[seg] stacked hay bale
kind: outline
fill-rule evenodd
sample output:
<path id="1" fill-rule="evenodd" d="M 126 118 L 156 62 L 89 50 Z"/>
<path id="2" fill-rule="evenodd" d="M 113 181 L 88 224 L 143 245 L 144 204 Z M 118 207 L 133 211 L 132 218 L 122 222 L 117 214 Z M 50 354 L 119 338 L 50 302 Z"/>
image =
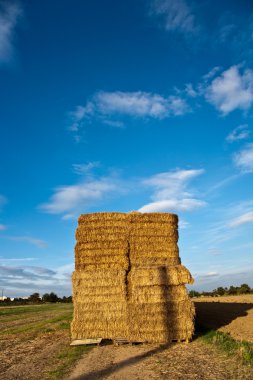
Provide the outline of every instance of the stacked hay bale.
<path id="1" fill-rule="evenodd" d="M 72 278 L 73 284 L 73 292 L 74 314 L 72 325 L 72 339 L 95 338 L 99 337 L 106 338 L 111 338 L 115 336 L 128 336 L 127 316 L 126 281 L 126 272 L 129 266 L 129 259 L 128 234 L 129 226 L 126 214 L 116 213 L 97 213 L 82 215 L 79 217 L 76 235 L 77 243 L 75 249 L 75 271 Z"/>
<path id="2" fill-rule="evenodd" d="M 174 340 L 189 340 L 193 333 L 193 325 L 194 309 L 186 291 L 185 284 L 193 281 L 191 276 L 187 269 L 181 265 L 177 243 L 178 239 L 178 219 L 176 215 L 164 213 L 150 213 L 146 214 L 136 213 L 123 214 L 119 213 L 97 213 L 80 216 L 76 236 L 77 242 L 75 250 L 75 271 L 73 275 L 73 288 L 74 318 L 72 324 L 72 339 L 94 338 L 98 337 L 112 339 L 118 336 L 124 337 L 130 341 L 166 342 Z"/>
<path id="3" fill-rule="evenodd" d="M 130 339 L 134 341 L 162 342 L 189 340 L 192 336 L 194 328 L 193 322 L 194 314 L 194 308 L 186 290 L 185 284 L 194 282 L 189 272 L 181 263 L 177 242 L 178 240 L 178 219 L 177 215 L 164 213 L 152 213 L 148 214 L 134 213 L 129 214 L 130 220 L 130 232 L 129 236 L 130 246 L 130 254 L 131 270 L 129 274 L 128 292 L 129 296 L 128 303 L 129 320 L 131 324 Z"/>

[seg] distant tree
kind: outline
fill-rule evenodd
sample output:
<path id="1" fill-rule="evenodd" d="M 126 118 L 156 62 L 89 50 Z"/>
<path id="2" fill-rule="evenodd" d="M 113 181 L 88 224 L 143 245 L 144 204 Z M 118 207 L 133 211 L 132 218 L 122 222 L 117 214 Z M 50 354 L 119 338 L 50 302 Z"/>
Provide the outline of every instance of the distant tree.
<path id="1" fill-rule="evenodd" d="M 199 297 L 200 295 L 200 293 L 194 290 L 190 290 L 192 291 L 189 291 L 189 296 L 192 297 Z"/>
<path id="2" fill-rule="evenodd" d="M 228 294 L 230 295 L 234 295 L 237 294 L 237 288 L 233 286 L 230 286 L 229 291 L 228 289 Z"/>
<path id="3" fill-rule="evenodd" d="M 41 302 L 40 294 L 38 293 L 34 293 L 32 294 L 28 297 L 28 299 L 29 301 L 34 303 L 38 303 Z"/>
<path id="4" fill-rule="evenodd" d="M 43 302 L 47 302 L 56 303 L 59 299 L 57 295 L 55 293 L 51 292 L 50 294 L 46 293 L 42 296 L 42 300 Z"/>
<path id="5" fill-rule="evenodd" d="M 215 293 L 220 296 L 224 295 L 225 293 L 225 289 L 223 287 L 219 287 L 217 288 Z"/>
<path id="6" fill-rule="evenodd" d="M 238 289 L 238 293 L 241 294 L 247 294 L 251 292 L 251 289 L 249 285 L 247 284 L 242 284 Z"/>

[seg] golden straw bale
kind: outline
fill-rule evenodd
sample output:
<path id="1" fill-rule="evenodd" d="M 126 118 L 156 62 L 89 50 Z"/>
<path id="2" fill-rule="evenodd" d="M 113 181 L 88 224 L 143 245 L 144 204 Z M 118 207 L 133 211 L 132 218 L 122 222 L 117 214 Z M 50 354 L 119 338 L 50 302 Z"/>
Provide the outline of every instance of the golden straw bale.
<path id="1" fill-rule="evenodd" d="M 127 309 L 127 304 L 124 299 L 124 302 L 111 302 L 109 303 L 99 302 L 79 303 L 77 300 L 75 303 L 75 307 L 74 311 L 76 309 L 81 313 L 83 313 L 89 315 L 96 315 L 102 313 L 111 315 L 116 315 L 124 313 L 126 313 Z"/>
<path id="2" fill-rule="evenodd" d="M 180 258 L 175 256 L 176 257 L 146 257 L 144 256 L 140 258 L 132 257 L 131 259 L 131 263 L 134 268 L 134 266 L 138 267 L 138 266 L 142 267 L 144 262 L 145 262 L 145 265 L 152 267 L 168 266 L 179 265 L 181 262 Z"/>
<path id="3" fill-rule="evenodd" d="M 144 317 L 148 314 L 152 319 L 153 315 L 155 318 L 157 315 L 171 313 L 186 314 L 192 317 L 195 315 L 195 310 L 194 305 L 190 298 L 185 299 L 180 301 L 176 300 L 165 302 L 148 303 L 144 303 L 140 304 L 132 302 L 128 302 L 128 309 L 129 313 L 137 316 L 138 317 Z"/>
<path id="4" fill-rule="evenodd" d="M 123 220 L 118 221 L 111 219 L 113 220 L 103 221 L 98 220 L 96 221 L 89 221 L 86 223 L 82 223 L 78 224 L 78 228 L 84 229 L 89 231 L 90 230 L 103 230 L 104 228 L 109 229 L 116 230 L 114 229 L 121 230 L 127 230 L 130 228 L 130 224 L 128 220 L 123 221 Z"/>
<path id="5" fill-rule="evenodd" d="M 162 229 L 158 227 L 159 228 L 135 228 L 135 225 L 133 229 L 132 227 L 129 234 L 130 239 L 131 238 L 144 236 L 145 237 L 152 237 L 154 238 L 159 237 L 168 238 L 178 236 L 178 229 L 176 228 Z"/>
<path id="6" fill-rule="evenodd" d="M 188 299 L 188 294 L 186 289 L 184 285 L 170 286 L 166 286 L 163 285 L 159 286 L 135 286 L 134 288 L 131 286 L 132 289 L 130 291 L 131 299 L 130 297 L 131 302 L 148 303 L 164 302 L 168 301 L 179 300 L 177 301 Z"/>
<path id="7" fill-rule="evenodd" d="M 127 214 L 123 213 L 115 212 L 96 212 L 98 213 L 85 214 L 81 214 L 78 219 L 78 223 L 80 224 L 85 223 L 96 221 L 100 221 L 103 223 L 105 223 L 107 221 L 114 221 L 114 222 L 118 221 L 122 221 L 127 220 L 128 217 Z"/>
<path id="8" fill-rule="evenodd" d="M 182 265 L 176 265 L 169 267 L 157 267 L 159 268 L 150 267 L 132 268 L 129 278 L 132 287 L 139 286 L 162 285 L 175 285 L 188 284 L 192 284 L 194 281 L 189 271 Z"/>
<path id="9" fill-rule="evenodd" d="M 108 293 L 109 294 L 96 295 L 90 296 L 92 295 L 81 295 L 77 293 L 76 294 L 74 290 L 73 297 L 77 302 L 82 303 L 87 303 L 92 302 L 90 303 L 102 302 L 106 303 L 115 302 L 124 302 L 126 298 L 125 294 L 123 293 L 115 295 Z"/>
<path id="10" fill-rule="evenodd" d="M 80 257 L 76 260 L 76 264 L 87 265 L 93 264 L 99 266 L 103 264 L 110 264 L 117 263 L 121 265 L 123 266 L 121 267 L 128 267 L 129 263 L 127 256 L 119 255 L 101 255 L 97 256 L 84 256 Z"/>
<path id="11" fill-rule="evenodd" d="M 77 229 L 76 234 L 76 240 L 83 243 L 86 242 L 91 242 L 110 241 L 114 242 L 116 241 L 124 243 L 125 242 L 127 237 L 123 234 L 118 235 L 117 233 L 113 234 L 103 234 L 103 232 L 100 234 L 95 232 L 93 233 L 87 234 L 79 229 Z"/>
<path id="12" fill-rule="evenodd" d="M 80 287 L 76 290 L 77 300 L 79 298 L 83 299 L 84 297 L 89 296 L 93 300 L 93 296 L 102 295 L 120 295 L 125 294 L 126 289 L 125 285 L 120 285 L 122 286 L 117 285 L 119 286 L 114 286 L 86 287 Z"/>
<path id="13" fill-rule="evenodd" d="M 130 213 L 129 212 L 128 217 L 131 222 L 131 223 L 140 222 L 151 223 L 149 222 L 169 223 L 173 223 L 177 224 L 178 222 L 178 217 L 176 214 L 162 213 L 158 213 L 160 212 L 156 213 Z"/>
<path id="14" fill-rule="evenodd" d="M 78 259 L 85 256 L 85 257 L 104 256 L 102 255 L 115 256 L 113 255 L 125 256 L 127 253 L 127 249 L 123 248 L 113 249 L 108 249 L 104 250 L 100 249 L 95 249 L 93 250 L 82 248 L 80 243 L 79 246 L 75 248 L 75 259 Z"/>
<path id="15" fill-rule="evenodd" d="M 90 287 L 99 286 L 97 287 L 106 286 L 118 286 L 125 285 L 125 281 L 126 271 L 121 269 L 111 270 L 101 270 L 100 268 L 94 271 L 75 271 L 72 276 L 73 286 Z"/>
<path id="16" fill-rule="evenodd" d="M 89 265 L 84 264 L 80 264 L 76 265 L 76 270 L 80 270 L 94 271 L 98 269 L 107 270 L 119 270 L 121 269 L 128 270 L 128 264 L 126 265 L 125 263 L 125 265 L 118 263 L 108 263 L 106 264 L 87 264 Z"/>
<path id="17" fill-rule="evenodd" d="M 92 241 L 86 242 L 78 241 L 76 246 L 81 246 L 82 249 L 86 250 L 98 250 L 105 251 L 108 249 L 123 249 L 128 250 L 128 241 L 126 240 L 108 241 L 102 240 L 104 241 Z"/>
<path id="18" fill-rule="evenodd" d="M 161 251 L 163 250 L 158 251 L 154 251 L 156 252 L 150 250 L 146 251 L 141 251 L 140 249 L 136 250 L 132 250 L 131 248 L 130 255 L 131 259 L 133 258 L 140 259 L 146 257 L 166 258 L 171 257 L 179 257 L 179 250 L 177 246 L 174 247 L 167 251 Z"/>
<path id="19" fill-rule="evenodd" d="M 99 235 L 99 236 L 103 235 L 107 236 L 108 235 L 116 235 L 116 234 L 120 236 L 121 235 L 125 236 L 129 232 L 129 228 L 126 224 L 126 227 L 110 226 L 111 227 L 101 225 L 100 228 L 91 228 L 83 225 L 79 225 L 81 226 L 78 226 L 77 231 L 81 234 L 86 235 L 88 238 L 89 236 L 93 237 L 93 235 Z"/>
<path id="20" fill-rule="evenodd" d="M 168 245 L 170 245 L 174 243 L 176 244 L 178 240 L 178 233 L 174 233 L 176 234 L 169 236 L 171 237 L 157 236 L 136 236 L 130 235 L 129 239 L 130 245 L 131 246 L 133 245 L 131 244 L 140 245 L 155 245 L 157 248 L 162 249 Z"/>

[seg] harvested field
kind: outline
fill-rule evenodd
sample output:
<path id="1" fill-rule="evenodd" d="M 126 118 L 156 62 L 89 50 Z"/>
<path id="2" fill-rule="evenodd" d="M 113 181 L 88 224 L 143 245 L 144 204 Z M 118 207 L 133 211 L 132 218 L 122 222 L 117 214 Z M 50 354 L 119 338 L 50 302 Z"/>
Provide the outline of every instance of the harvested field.
<path id="1" fill-rule="evenodd" d="M 0 307 L 0 371 L 2 380 L 36 380 L 63 379 L 64 371 L 69 369 L 74 361 L 79 358 L 81 354 L 87 350 L 85 347 L 73 348 L 69 346 L 70 338 L 69 328 L 72 317 L 72 304 L 46 304 L 40 305 L 9 307 Z"/>
<path id="2" fill-rule="evenodd" d="M 252 380 L 253 372 L 250 368 L 241 366 L 237 361 L 226 356 L 218 353 L 213 347 L 207 346 L 200 342 L 196 341 L 189 345 L 187 344 L 174 344 L 167 346 L 154 345 L 126 346 L 107 346 L 97 347 L 87 354 L 83 358 L 78 364 L 68 380 L 159 380 Z"/>
<path id="3" fill-rule="evenodd" d="M 205 297 L 203 297 L 193 299 L 195 303 L 197 318 L 196 320 L 199 325 L 212 329 L 228 333 L 236 340 L 244 340 L 253 342 L 253 295 L 242 295 L 238 296 Z"/>
<path id="4" fill-rule="evenodd" d="M 72 318 L 72 304 L 47 304 L 36 306 L 8 307 L 0 307 L 0 367 L 1 379 L 6 380 L 50 380 L 54 379 L 63 380 L 127 380 L 131 379 L 145 380 L 149 379 L 170 380 L 251 380 L 253 376 L 252 368 L 242 364 L 238 358 L 232 358 L 218 352 L 216 348 L 203 342 L 202 338 L 198 338 L 189 344 L 173 344 L 166 346 L 150 344 L 118 346 L 108 345 L 90 349 L 84 346 L 74 347 L 69 346 L 70 341 L 69 322 Z M 184 302 L 171 305 L 173 309 L 183 307 Z M 89 315 L 89 305 L 83 304 L 85 309 Z M 75 361 L 77 366 L 69 373 Z M 142 304 L 144 315 L 146 305 Z M 152 308 L 155 317 L 156 308 Z M 121 305 L 115 304 L 116 310 Z M 98 307 L 97 312 L 99 317 L 100 310 Z"/>

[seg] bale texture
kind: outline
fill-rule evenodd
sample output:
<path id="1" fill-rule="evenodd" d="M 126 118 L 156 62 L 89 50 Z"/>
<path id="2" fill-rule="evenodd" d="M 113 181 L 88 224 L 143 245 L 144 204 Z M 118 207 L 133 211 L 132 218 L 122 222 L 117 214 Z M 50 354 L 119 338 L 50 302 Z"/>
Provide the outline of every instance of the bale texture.
<path id="1" fill-rule="evenodd" d="M 174 340 L 187 340 L 191 338 L 194 330 L 193 324 L 195 311 L 184 284 L 194 283 L 191 274 L 181 263 L 178 246 L 178 218 L 176 214 L 160 213 L 150 213 L 144 214 L 136 212 L 128 213 L 100 213 L 80 215 L 76 232 L 75 261 L 75 271 L 72 278 L 73 288 L 74 318 L 71 327 L 72 339 L 79 339 L 100 337 L 110 339 L 120 336 L 124 337 L 130 341 L 155 342 L 165 343 Z"/>

